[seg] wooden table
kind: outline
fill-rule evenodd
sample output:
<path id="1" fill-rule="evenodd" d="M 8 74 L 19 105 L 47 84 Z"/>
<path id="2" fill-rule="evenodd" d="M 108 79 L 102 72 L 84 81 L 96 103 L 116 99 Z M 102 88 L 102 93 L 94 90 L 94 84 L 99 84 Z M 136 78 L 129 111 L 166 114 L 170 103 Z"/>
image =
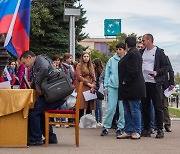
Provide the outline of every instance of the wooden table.
<path id="1" fill-rule="evenodd" d="M 29 108 L 33 108 L 35 100 L 36 100 L 36 94 L 35 90 L 31 89 L 0 89 L 0 147 L 25 147 L 27 146 L 28 118 Z"/>

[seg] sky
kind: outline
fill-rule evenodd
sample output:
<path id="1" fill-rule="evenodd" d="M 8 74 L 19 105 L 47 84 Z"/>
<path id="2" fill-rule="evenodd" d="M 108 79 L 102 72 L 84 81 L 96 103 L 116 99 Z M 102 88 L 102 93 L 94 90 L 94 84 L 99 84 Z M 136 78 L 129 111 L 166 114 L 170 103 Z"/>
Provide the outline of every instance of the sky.
<path id="1" fill-rule="evenodd" d="M 90 38 L 104 38 L 104 19 L 121 19 L 121 32 L 128 34 L 135 33 L 139 36 L 142 36 L 143 34 L 150 33 L 154 36 L 154 44 L 161 48 L 165 50 L 165 54 L 169 56 L 171 63 L 175 72 L 180 72 L 180 0 L 81 0 L 82 7 L 87 11 L 85 16 L 87 17 L 88 23 L 82 31 L 89 34 Z"/>

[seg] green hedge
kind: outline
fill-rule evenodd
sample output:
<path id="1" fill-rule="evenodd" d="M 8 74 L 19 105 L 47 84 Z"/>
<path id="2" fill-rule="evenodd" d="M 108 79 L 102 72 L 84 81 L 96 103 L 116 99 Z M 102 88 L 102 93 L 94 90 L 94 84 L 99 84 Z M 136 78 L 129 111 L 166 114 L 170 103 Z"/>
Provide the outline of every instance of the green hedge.
<path id="1" fill-rule="evenodd" d="M 172 113 L 173 117 L 175 114 L 175 116 L 180 118 L 180 109 L 179 108 L 169 107 L 169 111 L 171 115 Z"/>

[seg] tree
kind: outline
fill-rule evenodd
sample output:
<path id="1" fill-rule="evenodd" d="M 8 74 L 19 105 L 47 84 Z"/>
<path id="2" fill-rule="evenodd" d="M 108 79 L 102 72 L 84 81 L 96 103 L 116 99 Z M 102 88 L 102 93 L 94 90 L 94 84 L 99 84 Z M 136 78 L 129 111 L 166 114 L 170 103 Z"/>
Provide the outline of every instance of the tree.
<path id="1" fill-rule="evenodd" d="M 64 5 L 65 0 L 56 0 L 56 1 L 49 2 L 51 1 L 38 2 L 40 1 L 34 2 L 32 4 L 31 22 L 31 26 L 30 49 L 33 50 L 36 54 L 40 54 L 44 53 L 48 55 L 59 54 L 61 55 L 66 52 L 69 52 L 69 23 L 63 21 Z M 67 3 L 70 3 L 70 7 L 73 8 L 80 8 L 81 10 L 81 15 L 79 19 L 76 23 L 76 41 L 79 41 L 87 37 L 87 34 L 83 33 L 82 34 L 82 29 L 87 22 L 87 20 L 84 16 L 86 12 L 82 7 L 81 5 L 77 6 L 73 5 L 80 0 L 66 0 Z M 78 50 L 78 52 L 82 52 L 83 48 L 79 44 L 78 46 L 76 42 L 76 50 Z"/>
<path id="2" fill-rule="evenodd" d="M 175 84 L 176 84 L 180 85 L 180 74 L 178 73 L 176 73 L 175 77 L 174 75 L 175 80 Z"/>
<path id="3" fill-rule="evenodd" d="M 102 61 L 102 62 L 104 66 L 107 62 L 109 58 L 106 54 L 101 52 L 102 51 L 96 50 L 91 49 L 90 51 L 91 59 L 91 60 L 95 60 L 93 59 L 98 58 Z"/>
<path id="4" fill-rule="evenodd" d="M 116 44 L 119 43 L 124 43 L 126 38 L 130 36 L 135 37 L 136 37 L 137 41 L 140 41 L 142 37 L 143 36 L 136 36 L 138 35 L 134 33 L 128 34 L 124 33 L 120 33 L 117 37 L 116 41 L 114 41 L 110 43 L 108 43 L 109 47 L 109 50 L 111 53 L 115 52 Z"/>

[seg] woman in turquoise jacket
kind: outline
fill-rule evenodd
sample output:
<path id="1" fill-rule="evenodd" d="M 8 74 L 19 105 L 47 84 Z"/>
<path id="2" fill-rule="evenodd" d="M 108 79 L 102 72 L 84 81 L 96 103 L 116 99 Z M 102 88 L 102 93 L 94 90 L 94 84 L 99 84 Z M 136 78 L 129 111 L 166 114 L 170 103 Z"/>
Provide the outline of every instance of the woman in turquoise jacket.
<path id="1" fill-rule="evenodd" d="M 125 125 L 124 116 L 124 111 L 122 101 L 119 101 L 118 98 L 118 88 L 119 84 L 118 73 L 118 63 L 120 59 L 124 56 L 125 50 L 125 45 L 122 43 L 118 43 L 116 46 L 116 52 L 114 56 L 110 58 L 107 64 L 106 65 L 105 75 L 104 84 L 104 92 L 106 96 L 107 94 L 107 107 L 105 120 L 103 125 L 103 129 L 101 135 L 101 136 L 105 136 L 108 135 L 108 129 L 110 129 L 114 115 L 116 111 L 116 108 L 118 102 L 119 110 L 119 117 L 117 125 L 116 136 L 116 137 L 121 135 L 122 129 L 124 129 L 124 123 Z"/>

